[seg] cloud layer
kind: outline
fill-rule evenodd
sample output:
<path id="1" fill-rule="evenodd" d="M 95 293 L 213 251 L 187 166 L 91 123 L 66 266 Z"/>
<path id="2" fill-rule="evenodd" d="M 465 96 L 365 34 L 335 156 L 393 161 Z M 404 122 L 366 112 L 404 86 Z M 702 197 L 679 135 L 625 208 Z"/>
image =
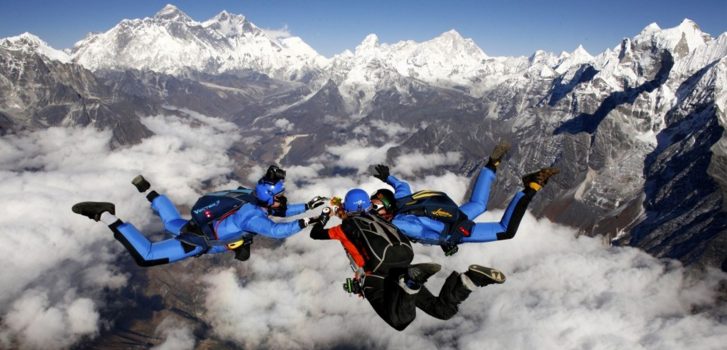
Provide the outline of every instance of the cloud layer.
<path id="1" fill-rule="evenodd" d="M 716 270 L 700 276 L 692 275 L 676 261 L 656 259 L 634 248 L 605 246 L 601 237 L 577 236 L 577 231 L 526 215 L 517 236 L 509 241 L 464 245 L 456 256 L 446 259 L 438 247 L 416 246 L 416 261 L 437 261 L 445 268 L 430 284 L 435 294 L 451 270 L 464 271 L 472 263 L 496 267 L 508 274 L 507 284 L 478 289 L 461 306 L 459 315 L 448 321 L 440 321 L 419 311 L 416 321 L 401 333 L 392 329 L 378 317 L 368 303 L 343 292 L 341 284 L 351 273 L 342 247 L 335 241 L 312 241 L 305 233 L 292 237 L 277 249 L 259 249 L 246 264 L 213 272 L 204 278 L 207 287 L 206 317 L 218 337 L 232 340 L 246 347 L 292 348 L 297 349 L 349 346 L 367 348 L 476 349 L 488 348 L 541 349 L 681 349 L 685 348 L 718 349 L 727 341 L 727 326 L 715 316 L 714 303 L 718 295 L 718 284 L 727 282 L 725 274 Z M 343 194 L 348 188 L 360 185 L 368 191 L 381 185 L 366 175 L 353 178 L 318 178 L 316 183 L 295 189 L 295 193 Z M 411 182 L 414 189 L 443 189 L 459 200 L 463 199 L 468 179 L 448 173 L 441 177 L 428 177 Z M 501 210 L 484 214 L 478 221 L 500 220 Z M 290 171 L 290 178 L 296 177 L 296 171 Z"/>
<path id="2" fill-rule="evenodd" d="M 97 334 L 104 291 L 126 287 L 127 275 L 115 266 L 114 259 L 127 254 L 105 226 L 72 213 L 71 205 L 83 200 L 110 201 L 117 204 L 117 216 L 143 227 L 158 227 L 144 198 L 135 192 L 129 181 L 136 175 L 143 172 L 160 192 L 167 192 L 175 202 L 186 204 L 196 200 L 203 180 L 213 184 L 225 184 L 233 163 L 223 152 L 238 138 L 235 125 L 200 115 L 192 115 L 194 122 L 182 117 L 162 116 L 146 118 L 143 123 L 157 135 L 134 146 L 110 150 L 111 132 L 85 128 L 53 128 L 17 136 L 7 135 L 0 139 L 0 194 L 1 198 L 0 235 L 4 243 L 0 247 L 0 337 L 0 347 L 41 348 L 45 349 L 66 347 L 83 338 Z"/>
<path id="3" fill-rule="evenodd" d="M 204 314 L 199 317 L 211 326 L 211 336 L 243 346 L 298 349 L 320 347 L 456 349 L 506 348 L 569 349 L 577 348 L 600 349 L 720 349 L 727 341 L 724 307 L 715 304 L 721 284 L 727 283 L 724 272 L 712 271 L 696 276 L 674 261 L 656 259 L 636 249 L 605 246 L 600 238 L 578 237 L 575 230 L 526 216 L 516 237 L 508 241 L 462 246 L 459 254 L 446 259 L 439 248 L 416 245 L 417 261 L 437 261 L 445 267 L 429 284 L 435 294 L 451 270 L 463 271 L 472 263 L 498 267 L 508 275 L 507 283 L 476 290 L 452 320 L 440 321 L 420 312 L 413 324 L 402 333 L 392 329 L 378 317 L 366 301 L 346 295 L 340 285 L 351 273 L 343 249 L 336 241 L 311 241 L 307 230 L 274 248 L 255 247 L 249 262 L 225 261 L 225 266 L 197 273 L 204 286 Z M 54 128 L 21 135 L 0 137 L 0 194 L 3 198 L 0 235 L 5 243 L 0 250 L 0 348 L 64 348 L 98 335 L 104 319 L 104 294 L 127 286 L 127 273 L 116 267 L 115 260 L 129 257 L 105 226 L 71 213 L 73 203 L 84 200 L 106 200 L 117 203 L 117 215 L 151 232 L 161 227 L 148 209 L 148 204 L 128 182 L 142 172 L 158 191 L 168 194 L 175 203 L 191 205 L 206 185 L 219 189 L 238 185 L 228 177 L 235 165 L 224 153 L 239 138 L 235 125 L 181 110 L 178 116 L 147 117 L 144 122 L 156 135 L 135 146 L 110 149 L 111 133 L 84 128 Z M 386 151 L 392 144 L 377 148 L 358 141 L 332 148 L 319 163 L 288 167 L 288 196 L 296 203 L 317 195 L 343 195 L 351 187 L 361 187 L 370 192 L 385 185 L 368 174 L 368 165 L 385 161 Z M 469 179 L 447 172 L 440 176 L 415 176 L 419 171 L 449 164 L 460 154 L 406 154 L 395 160 L 394 174 L 411 181 L 413 189 L 443 189 L 459 202 L 463 199 Z M 200 341 L 194 338 L 193 325 L 169 318 L 157 326 L 158 348 L 192 348 Z M 354 176 L 321 176 L 333 164 L 357 170 Z M 253 168 L 245 182 L 253 182 L 264 172 L 266 164 Z M 479 221 L 499 220 L 500 211 L 486 213 Z"/>

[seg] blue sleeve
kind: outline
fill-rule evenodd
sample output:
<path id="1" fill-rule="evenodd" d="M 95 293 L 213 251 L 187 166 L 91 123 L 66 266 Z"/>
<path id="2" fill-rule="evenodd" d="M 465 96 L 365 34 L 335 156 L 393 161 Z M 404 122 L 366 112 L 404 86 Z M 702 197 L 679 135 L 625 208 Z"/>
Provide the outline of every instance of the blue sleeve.
<path id="1" fill-rule="evenodd" d="M 295 234 L 302 230 L 302 229 L 297 221 L 278 223 L 274 222 L 264 215 L 256 215 L 248 220 L 245 224 L 245 231 L 251 232 L 268 237 L 278 239 L 286 238 Z"/>
<path id="2" fill-rule="evenodd" d="M 404 181 L 402 181 L 391 175 L 387 179 L 387 183 L 394 187 L 395 191 L 394 195 L 396 199 L 402 198 L 411 194 L 411 189 L 408 183 Z"/>
<path id="3" fill-rule="evenodd" d="M 296 204 L 288 204 L 287 209 L 285 215 L 286 217 L 293 216 L 300 214 L 306 211 L 306 204 L 304 203 L 300 203 Z"/>

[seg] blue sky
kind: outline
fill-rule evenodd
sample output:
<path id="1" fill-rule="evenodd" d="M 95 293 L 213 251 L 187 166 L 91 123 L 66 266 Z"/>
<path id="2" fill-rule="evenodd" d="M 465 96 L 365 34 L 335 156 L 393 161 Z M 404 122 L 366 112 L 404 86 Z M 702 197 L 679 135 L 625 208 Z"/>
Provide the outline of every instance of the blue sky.
<path id="1" fill-rule="evenodd" d="M 676 26 L 685 18 L 690 18 L 699 24 L 702 30 L 715 36 L 727 31 L 727 0 L 629 0 L 592 1 L 576 0 L 523 1 L 510 0 L 388 1 L 373 0 L 361 1 L 244 0 L 180 1 L 114 1 L 67 0 L 45 1 L 32 0 L 18 1 L 0 0 L 0 38 L 27 32 L 34 33 L 58 49 L 70 47 L 89 32 L 106 31 L 125 18 L 140 18 L 152 16 L 167 3 L 172 3 L 196 20 L 206 20 L 223 10 L 244 15 L 258 26 L 270 29 L 286 28 L 294 35 L 299 36 L 320 53 L 328 57 L 347 49 L 354 49 L 368 33 L 376 33 L 384 44 L 404 40 L 425 41 L 453 28 L 465 37 L 472 38 L 489 56 L 529 55 L 538 49 L 554 52 L 571 51 L 581 43 L 592 55 L 617 45 L 622 38 L 634 36 L 649 23 L 656 22 L 663 28 Z"/>

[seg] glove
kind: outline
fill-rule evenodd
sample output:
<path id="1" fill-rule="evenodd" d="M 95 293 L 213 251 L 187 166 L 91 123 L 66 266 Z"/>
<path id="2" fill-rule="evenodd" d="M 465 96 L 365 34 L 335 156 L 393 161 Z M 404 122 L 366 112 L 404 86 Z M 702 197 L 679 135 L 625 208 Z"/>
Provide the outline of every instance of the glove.
<path id="1" fill-rule="evenodd" d="M 304 228 L 310 225 L 321 224 L 321 226 L 325 226 L 329 220 L 330 216 L 330 208 L 325 208 L 322 213 L 318 216 L 316 217 L 312 217 L 301 219 L 299 220 L 299 224 L 301 228 Z M 324 210 L 327 209 L 329 210 Z"/>
<path id="2" fill-rule="evenodd" d="M 388 178 L 390 175 L 390 171 L 388 166 L 381 164 L 379 164 L 375 166 L 375 172 L 373 176 L 377 178 L 386 183 Z"/>
<path id="3" fill-rule="evenodd" d="M 320 196 L 316 196 L 311 199 L 311 200 L 307 202 L 305 206 L 306 210 L 316 208 L 324 204 L 329 199 L 326 197 Z"/>

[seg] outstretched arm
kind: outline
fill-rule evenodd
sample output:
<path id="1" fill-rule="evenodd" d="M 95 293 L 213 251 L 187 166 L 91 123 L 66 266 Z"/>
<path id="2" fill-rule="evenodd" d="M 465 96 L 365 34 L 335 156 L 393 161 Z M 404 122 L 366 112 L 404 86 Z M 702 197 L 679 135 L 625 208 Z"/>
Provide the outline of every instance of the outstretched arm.
<path id="1" fill-rule="evenodd" d="M 297 233 L 305 227 L 304 219 L 290 222 L 280 223 L 274 222 L 265 216 L 261 215 L 252 218 L 245 224 L 245 231 L 251 232 L 272 238 L 281 239 L 291 236 Z"/>
<path id="2" fill-rule="evenodd" d="M 317 240 L 327 240 L 331 239 L 331 237 L 329 233 L 329 229 L 325 229 L 323 225 L 321 224 L 315 224 L 312 228 L 310 235 L 311 238 Z"/>
<path id="3" fill-rule="evenodd" d="M 373 176 L 390 185 L 394 187 L 395 191 L 394 196 L 398 199 L 407 196 L 411 194 L 411 189 L 408 183 L 400 180 L 395 177 L 390 175 L 390 170 L 388 166 L 381 164 L 379 164 L 374 167 L 374 174 Z"/>
<path id="4" fill-rule="evenodd" d="M 314 196 L 311 200 L 306 203 L 289 204 L 286 211 L 285 216 L 292 216 L 300 214 L 308 210 L 316 208 L 323 205 L 329 198 L 322 196 Z"/>
<path id="5" fill-rule="evenodd" d="M 307 210 L 306 203 L 297 203 L 293 204 L 288 204 L 287 207 L 285 214 L 286 217 L 293 216 L 300 214 L 306 211 Z"/>
<path id="6" fill-rule="evenodd" d="M 410 186 L 407 182 L 400 180 L 393 176 L 389 175 L 386 182 L 392 186 L 395 190 L 394 196 L 398 199 L 412 194 Z"/>

